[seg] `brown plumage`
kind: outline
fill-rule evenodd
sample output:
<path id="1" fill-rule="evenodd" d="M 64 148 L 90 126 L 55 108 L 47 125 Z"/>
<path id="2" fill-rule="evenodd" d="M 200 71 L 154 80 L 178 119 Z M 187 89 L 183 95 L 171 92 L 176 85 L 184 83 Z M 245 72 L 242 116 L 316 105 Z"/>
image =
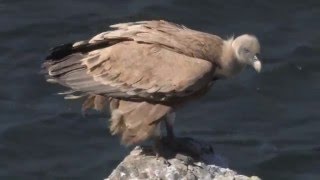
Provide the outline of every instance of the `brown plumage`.
<path id="1" fill-rule="evenodd" d="M 193 30 L 183 26 L 164 21 L 142 21 L 138 22 L 117 24 L 112 26 L 113 30 L 101 33 L 89 40 L 64 45 L 54 48 L 52 52 L 47 58 L 43 66 L 49 82 L 56 82 L 73 90 L 65 93 L 67 99 L 82 97 L 87 97 L 83 105 L 83 112 L 90 108 L 101 110 L 105 107 L 105 102 L 109 103 L 111 115 L 110 130 L 112 134 L 120 135 L 123 143 L 129 145 L 139 143 L 149 138 L 159 136 L 159 123 L 179 105 L 207 92 L 213 80 L 230 77 L 238 73 L 247 65 L 251 65 L 259 72 L 261 68 L 261 63 L 255 56 L 260 50 L 259 41 L 252 35 L 243 35 L 235 39 L 224 40 L 217 36 Z"/>

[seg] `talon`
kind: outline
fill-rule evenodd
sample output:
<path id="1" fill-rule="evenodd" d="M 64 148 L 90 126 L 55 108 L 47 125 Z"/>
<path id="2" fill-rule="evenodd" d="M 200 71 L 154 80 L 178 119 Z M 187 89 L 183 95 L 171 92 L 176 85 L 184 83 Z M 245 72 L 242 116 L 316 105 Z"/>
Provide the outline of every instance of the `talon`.
<path id="1" fill-rule="evenodd" d="M 161 156 L 160 156 L 158 152 L 155 152 L 156 160 L 159 160 Z"/>
<path id="2" fill-rule="evenodd" d="M 164 158 L 164 164 L 170 166 L 171 166 L 171 164 L 168 160 Z"/>
<path id="3" fill-rule="evenodd" d="M 162 160 L 165 165 L 169 165 L 170 167 L 171 164 L 168 160 L 163 157 L 158 154 L 160 153 L 156 153 L 156 160 L 159 161 L 157 160 Z"/>
<path id="4" fill-rule="evenodd" d="M 166 150 L 163 143 L 164 143 L 162 138 L 160 137 L 156 137 L 154 141 L 153 150 L 155 154 L 157 162 L 159 160 L 160 160 L 166 165 L 170 166 L 172 164 L 165 158 Z"/>
<path id="5" fill-rule="evenodd" d="M 181 154 L 176 154 L 175 158 L 179 160 L 184 162 L 186 164 L 193 164 L 195 162 L 194 158 L 193 158 L 190 156 L 185 155 Z"/>
<path id="6" fill-rule="evenodd" d="M 162 142 L 160 137 L 156 137 L 154 141 L 153 148 L 152 148 L 155 155 L 157 159 L 162 155 L 159 154 L 163 154 L 164 149 L 163 146 Z"/>

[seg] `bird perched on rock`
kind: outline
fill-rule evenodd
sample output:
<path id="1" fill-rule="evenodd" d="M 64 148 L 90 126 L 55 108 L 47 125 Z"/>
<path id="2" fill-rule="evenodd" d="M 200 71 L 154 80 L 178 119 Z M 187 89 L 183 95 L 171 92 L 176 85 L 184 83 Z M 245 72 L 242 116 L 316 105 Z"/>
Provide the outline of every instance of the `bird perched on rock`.
<path id="1" fill-rule="evenodd" d="M 161 20 L 152 21 L 145 21 L 116 24 L 111 26 L 112 30 L 101 33 L 88 40 L 63 45 L 53 48 L 51 53 L 43 64 L 43 68 L 48 82 L 57 83 L 72 89 L 64 93 L 66 99 L 86 97 L 83 107 L 84 113 L 88 108 L 103 109 L 105 104 L 109 104 L 111 117 L 110 130 L 113 135 L 119 135 L 123 144 L 130 145 L 140 143 L 148 139 L 154 139 L 159 140 L 161 136 L 160 129 L 160 123 L 165 122 L 168 136 L 173 139 L 174 135 L 173 130 L 174 110 L 182 104 L 205 94 L 215 80 L 231 77 L 239 73 L 248 65 L 253 67 L 259 73 L 261 69 L 261 63 L 256 55 L 260 52 L 260 46 L 256 36 L 245 34 L 238 37 L 225 40 L 215 35 L 210 34 L 190 29 L 184 26 Z"/>

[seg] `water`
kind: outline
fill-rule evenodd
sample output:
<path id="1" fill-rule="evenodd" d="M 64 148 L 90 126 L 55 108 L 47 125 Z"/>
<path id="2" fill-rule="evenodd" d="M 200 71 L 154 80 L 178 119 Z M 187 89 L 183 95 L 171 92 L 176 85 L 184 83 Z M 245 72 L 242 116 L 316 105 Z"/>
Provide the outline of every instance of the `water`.
<path id="1" fill-rule="evenodd" d="M 264 62 L 264 70 L 258 75 L 250 68 L 236 78 L 216 83 L 208 95 L 180 110 L 177 115 L 176 132 L 180 135 L 200 138 L 212 143 L 216 151 L 229 159 L 231 168 L 248 175 L 257 175 L 265 179 L 320 179 L 320 114 L 319 109 L 320 93 L 320 30 L 320 0 L 291 1 L 235 0 L 225 1 L 167 0 L 156 2 L 145 0 L 125 0 L 121 1 L 91 0 L 20 1 L 16 0 L 0 0 L 0 156 L 0 179 L 8 180 L 15 179 L 101 179 L 107 176 L 130 150 L 120 145 L 117 137 L 111 137 L 107 129 L 107 114 L 96 114 L 84 119 L 80 113 L 81 101 L 64 101 L 62 97 L 55 95 L 62 87 L 46 83 L 43 76 L 39 74 L 40 65 L 51 47 L 62 43 L 85 39 L 106 29 L 108 25 L 119 22 L 153 19 L 164 19 L 183 24 L 193 28 L 227 37 L 234 34 L 251 33 L 258 36 L 262 45 L 262 58 Z"/>

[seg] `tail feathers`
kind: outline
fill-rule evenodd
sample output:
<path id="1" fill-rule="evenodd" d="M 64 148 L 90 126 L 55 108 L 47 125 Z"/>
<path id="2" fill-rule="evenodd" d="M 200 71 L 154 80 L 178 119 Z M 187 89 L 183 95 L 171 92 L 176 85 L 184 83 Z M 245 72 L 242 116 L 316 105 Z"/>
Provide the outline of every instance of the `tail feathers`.
<path id="1" fill-rule="evenodd" d="M 81 62 L 80 60 L 84 58 L 84 55 L 80 53 L 76 53 L 67 56 L 60 60 L 59 61 L 49 60 L 44 63 L 43 63 L 42 67 L 44 72 L 47 72 L 48 76 L 53 77 L 53 78 L 58 77 L 72 71 L 85 69 L 85 66 L 81 64 Z"/>
<path id="2" fill-rule="evenodd" d="M 47 81 L 51 83 L 57 83 L 75 90 L 97 94 L 103 93 L 99 91 L 105 92 L 106 86 L 98 82 L 94 81 L 92 77 L 87 74 L 87 70 L 86 66 L 82 64 L 82 60 L 86 58 L 98 58 L 101 56 L 98 54 L 91 56 L 87 52 L 107 47 L 123 41 L 128 41 L 133 39 L 122 37 L 114 37 L 112 38 L 107 38 L 94 41 L 90 42 L 88 41 L 81 41 L 74 43 L 69 43 L 58 46 L 52 49 L 50 54 L 46 57 L 46 61 L 42 64 L 42 68 L 41 73 L 45 74 Z M 68 99 L 73 99 L 77 97 L 71 95 L 66 97 Z M 109 87 L 110 93 L 115 90 Z"/>
<path id="3" fill-rule="evenodd" d="M 76 73 L 76 71 L 83 71 L 87 68 L 83 65 L 81 60 L 88 57 L 88 52 L 99 49 L 107 47 L 120 42 L 129 40 L 131 39 L 120 37 L 118 38 L 107 39 L 91 43 L 88 41 L 81 41 L 74 43 L 63 44 L 52 49 L 50 54 L 46 57 L 46 61 L 42 64 L 42 68 L 41 73 L 46 74 L 49 82 L 56 82 L 65 85 L 61 80 L 61 76 L 70 73 L 68 72 Z M 89 58 L 97 58 L 100 56 L 97 55 Z M 85 74 L 87 73 L 82 73 Z"/>
<path id="4" fill-rule="evenodd" d="M 65 97 L 65 99 L 77 99 L 86 96 L 90 94 L 101 94 L 106 91 L 106 86 L 99 82 L 93 80 L 93 77 L 87 74 L 87 70 L 86 66 L 82 64 L 82 59 L 87 58 L 88 55 L 79 53 L 75 53 L 65 57 L 58 61 L 53 60 L 49 60 L 44 63 L 42 68 L 46 75 L 45 75 L 48 82 L 53 83 L 57 83 L 66 87 L 67 87 L 73 90 L 62 93 Z M 114 88 L 109 88 L 110 92 L 114 91 Z M 96 54 L 95 56 L 89 58 L 99 58 Z"/>

